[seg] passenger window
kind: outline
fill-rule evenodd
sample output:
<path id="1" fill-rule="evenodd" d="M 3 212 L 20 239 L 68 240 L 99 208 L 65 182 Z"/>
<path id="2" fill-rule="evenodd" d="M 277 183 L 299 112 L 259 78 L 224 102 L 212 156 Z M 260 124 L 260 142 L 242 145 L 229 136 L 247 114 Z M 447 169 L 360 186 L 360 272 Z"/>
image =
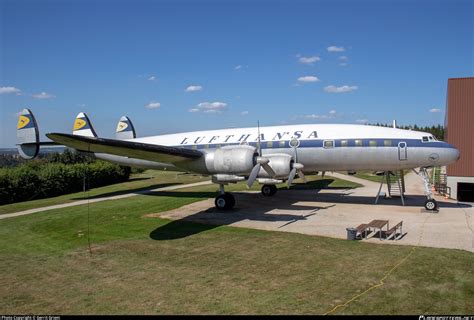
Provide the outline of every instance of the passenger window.
<path id="1" fill-rule="evenodd" d="M 197 145 L 192 145 L 192 149 L 195 150 L 197 149 Z"/>
<path id="2" fill-rule="evenodd" d="M 272 148 L 273 146 L 273 141 L 268 141 L 267 144 L 267 148 Z"/>
<path id="3" fill-rule="evenodd" d="M 207 144 L 205 145 L 204 146 L 205 149 L 209 149 L 209 144 Z"/>
<path id="4" fill-rule="evenodd" d="M 341 140 L 341 147 L 347 147 L 348 145 L 348 140 Z"/>
<path id="5" fill-rule="evenodd" d="M 333 148 L 334 146 L 334 141 L 332 140 L 325 140 L 324 143 L 324 148 Z"/>
<path id="6" fill-rule="evenodd" d="M 373 147 L 377 146 L 377 141 L 375 140 L 370 140 L 369 142 L 369 146 Z"/>
<path id="7" fill-rule="evenodd" d="M 215 145 L 216 149 L 220 149 L 221 148 L 221 144 L 217 144 Z"/>
<path id="8" fill-rule="evenodd" d="M 281 147 L 285 147 L 285 141 L 279 141 L 279 146 Z"/>
<path id="9" fill-rule="evenodd" d="M 362 140 L 358 139 L 356 139 L 355 142 L 355 146 L 362 146 Z"/>
<path id="10" fill-rule="evenodd" d="M 392 145 L 392 141 L 390 140 L 384 140 L 384 146 L 391 146 Z"/>
<path id="11" fill-rule="evenodd" d="M 427 136 L 423 136 L 422 138 L 422 142 L 428 142 L 429 141 Z"/>

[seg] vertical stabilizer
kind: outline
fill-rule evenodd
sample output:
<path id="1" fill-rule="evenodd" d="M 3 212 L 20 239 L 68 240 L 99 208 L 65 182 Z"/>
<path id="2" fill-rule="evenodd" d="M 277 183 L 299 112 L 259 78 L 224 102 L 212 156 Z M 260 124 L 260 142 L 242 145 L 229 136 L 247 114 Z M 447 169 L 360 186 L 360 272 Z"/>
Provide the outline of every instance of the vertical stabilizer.
<path id="1" fill-rule="evenodd" d="M 81 112 L 77 116 L 74 123 L 73 132 L 74 135 L 77 135 L 89 137 L 97 137 L 97 135 L 88 117 L 85 113 Z"/>
<path id="2" fill-rule="evenodd" d="M 136 134 L 135 129 L 130 119 L 126 116 L 122 116 L 119 121 L 117 125 L 116 132 L 116 139 L 119 140 L 133 139 L 136 138 Z"/>
<path id="3" fill-rule="evenodd" d="M 39 131 L 36 120 L 30 109 L 24 109 L 20 112 L 17 127 L 17 138 L 18 150 L 21 157 L 25 159 L 31 159 L 35 158 L 38 154 L 40 148 L 39 141 Z"/>

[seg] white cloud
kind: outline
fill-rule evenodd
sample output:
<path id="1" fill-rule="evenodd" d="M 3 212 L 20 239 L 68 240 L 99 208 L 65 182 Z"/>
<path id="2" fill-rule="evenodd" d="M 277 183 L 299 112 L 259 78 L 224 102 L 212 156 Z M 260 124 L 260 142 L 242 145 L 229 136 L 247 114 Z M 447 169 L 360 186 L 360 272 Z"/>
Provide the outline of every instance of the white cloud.
<path id="1" fill-rule="evenodd" d="M 332 115 L 337 113 L 336 110 L 332 110 L 328 112 L 330 113 L 328 114 L 332 114 Z"/>
<path id="2" fill-rule="evenodd" d="M 358 123 L 364 123 L 364 124 L 369 122 L 369 120 L 367 119 L 359 119 L 355 121 Z"/>
<path id="3" fill-rule="evenodd" d="M 217 102 L 202 102 L 197 105 L 197 107 L 189 109 L 188 111 L 191 112 L 215 113 L 220 113 L 226 109 L 227 105 L 227 103 L 221 102 L 215 101 Z"/>
<path id="4" fill-rule="evenodd" d="M 3 86 L 5 87 L 0 87 L 0 94 L 10 94 L 14 93 L 18 94 L 22 91 L 21 90 L 15 87 L 9 86 Z"/>
<path id="5" fill-rule="evenodd" d="M 242 68 L 244 66 L 240 65 L 238 65 L 234 67 L 234 70 L 238 70 Z"/>
<path id="6" fill-rule="evenodd" d="M 75 105 L 77 106 L 80 107 L 84 107 L 87 105 L 83 103 L 79 104 Z"/>
<path id="7" fill-rule="evenodd" d="M 324 89 L 325 92 L 332 93 L 342 93 L 354 91 L 358 89 L 358 87 L 356 86 L 349 86 L 345 85 L 343 86 L 337 87 L 333 85 L 329 85 L 331 86 L 326 86 Z"/>
<path id="8" fill-rule="evenodd" d="M 316 62 L 321 60 L 320 57 L 316 56 L 312 56 L 308 57 L 300 56 L 302 57 L 299 57 L 298 61 L 303 64 L 313 65 Z"/>
<path id="9" fill-rule="evenodd" d="M 158 102 L 153 101 L 151 102 L 145 106 L 146 108 L 151 109 L 156 109 L 161 107 L 161 104 Z"/>
<path id="10" fill-rule="evenodd" d="M 433 108 L 429 110 L 429 112 L 434 113 L 438 113 L 442 112 L 442 110 L 438 108 Z"/>
<path id="11" fill-rule="evenodd" d="M 193 92 L 200 91 L 202 90 L 202 86 L 198 85 L 190 85 L 192 86 L 188 86 L 185 91 L 188 92 Z"/>
<path id="12" fill-rule="evenodd" d="M 340 60 L 344 60 L 344 61 L 348 60 L 348 57 L 346 56 L 340 56 L 339 58 Z"/>
<path id="13" fill-rule="evenodd" d="M 241 116 L 245 116 L 249 114 L 249 111 L 243 111 L 242 113 L 241 111 Z"/>
<path id="14" fill-rule="evenodd" d="M 308 119 L 326 119 L 331 118 L 327 115 L 323 115 L 312 114 L 308 115 L 303 116 Z"/>
<path id="15" fill-rule="evenodd" d="M 330 52 L 344 52 L 345 50 L 345 48 L 343 47 L 331 46 L 327 48 L 327 51 Z"/>
<path id="16" fill-rule="evenodd" d="M 156 80 L 156 76 L 152 75 L 148 77 L 147 80 L 152 81 Z"/>
<path id="17" fill-rule="evenodd" d="M 306 83 L 312 82 L 316 82 L 321 81 L 315 76 L 303 76 L 298 78 L 298 81 Z"/>
<path id="18" fill-rule="evenodd" d="M 48 99 L 55 98 L 55 96 L 51 94 L 49 94 L 45 92 L 42 92 L 38 94 L 33 94 L 32 97 L 36 99 Z"/>
<path id="19" fill-rule="evenodd" d="M 348 65 L 347 63 L 343 62 L 339 64 L 339 66 L 343 66 L 344 67 Z"/>

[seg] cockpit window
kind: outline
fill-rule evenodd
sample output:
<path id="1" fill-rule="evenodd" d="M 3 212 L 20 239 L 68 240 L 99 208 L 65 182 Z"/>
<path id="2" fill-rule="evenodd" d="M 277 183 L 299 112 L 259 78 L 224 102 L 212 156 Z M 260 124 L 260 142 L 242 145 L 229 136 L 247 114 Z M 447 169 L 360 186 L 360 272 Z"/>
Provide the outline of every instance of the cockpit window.
<path id="1" fill-rule="evenodd" d="M 429 141 L 433 141 L 433 139 L 434 141 L 433 136 L 429 136 Z"/>
<path id="2" fill-rule="evenodd" d="M 429 140 L 428 136 L 423 136 L 422 139 L 423 142 L 428 142 Z"/>

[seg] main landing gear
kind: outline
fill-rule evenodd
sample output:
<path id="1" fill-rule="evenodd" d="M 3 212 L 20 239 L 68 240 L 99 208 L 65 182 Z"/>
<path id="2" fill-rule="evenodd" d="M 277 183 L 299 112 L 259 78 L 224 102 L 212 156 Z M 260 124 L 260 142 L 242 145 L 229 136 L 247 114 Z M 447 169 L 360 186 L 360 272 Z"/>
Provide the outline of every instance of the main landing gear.
<path id="1" fill-rule="evenodd" d="M 232 209 L 235 205 L 236 202 L 234 197 L 231 193 L 225 192 L 224 187 L 224 185 L 220 185 L 220 193 L 215 199 L 215 207 L 219 210 L 228 210 Z M 267 197 L 269 197 L 275 195 L 277 191 L 277 187 L 274 185 L 263 185 L 261 189 L 262 194 Z"/>
<path id="2" fill-rule="evenodd" d="M 215 207 L 220 210 L 229 210 L 233 208 L 235 204 L 235 199 L 233 195 L 231 193 L 225 192 L 224 187 L 224 185 L 220 185 L 220 193 L 215 199 Z"/>
<path id="3" fill-rule="evenodd" d="M 262 194 L 265 196 L 269 197 L 275 195 L 277 191 L 277 187 L 274 185 L 263 185 L 261 189 Z"/>

